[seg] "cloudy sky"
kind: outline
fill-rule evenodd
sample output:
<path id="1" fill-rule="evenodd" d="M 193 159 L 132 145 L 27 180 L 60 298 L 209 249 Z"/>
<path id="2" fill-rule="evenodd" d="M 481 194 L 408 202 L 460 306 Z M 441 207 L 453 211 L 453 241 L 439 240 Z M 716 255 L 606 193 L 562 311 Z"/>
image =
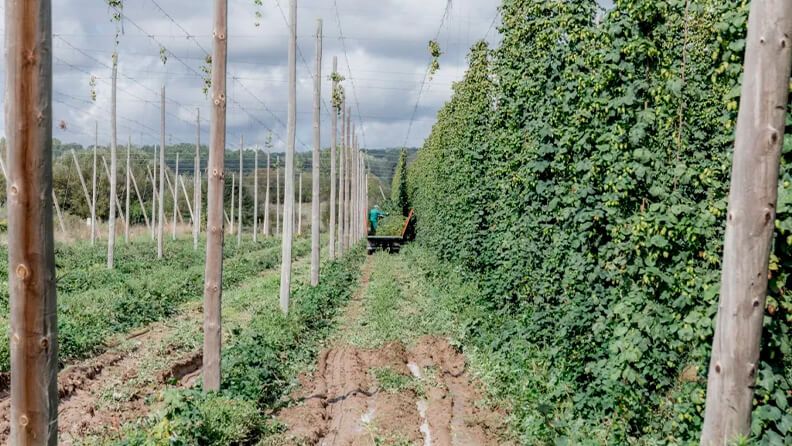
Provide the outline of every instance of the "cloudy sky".
<path id="1" fill-rule="evenodd" d="M 454 0 L 446 19 L 442 21 L 448 0 L 300 0 L 298 10 L 298 151 L 310 148 L 316 19 L 324 20 L 323 98 L 323 146 L 329 139 L 330 83 L 326 80 L 331 71 L 333 55 L 338 57 L 339 72 L 346 77 L 347 97 L 366 147 L 376 148 L 420 145 L 429 132 L 437 109 L 450 97 L 451 83 L 463 76 L 466 51 L 477 39 L 497 40 L 497 0 Z M 201 67 L 207 50 L 211 52 L 211 0 L 124 0 L 123 34 L 119 38 L 118 124 L 120 142 L 131 136 L 134 144 L 159 142 L 159 89 L 164 82 L 167 92 L 167 142 L 194 142 L 196 107 L 201 109 L 202 141 L 208 141 L 208 102 L 202 91 Z M 247 145 L 264 143 L 269 127 L 273 132 L 276 151 L 284 148 L 287 94 L 287 29 L 288 0 L 263 0 L 260 7 L 252 0 L 229 0 L 228 130 L 230 147 L 235 147 L 243 134 Z M 56 125 L 54 136 L 66 142 L 93 143 L 94 123 L 98 122 L 100 144 L 106 144 L 110 137 L 110 67 L 116 29 L 105 0 L 54 0 L 54 117 Z M 426 45 L 440 30 L 441 70 L 426 84 L 409 137 L 408 128 L 430 57 Z M 165 48 L 168 58 L 164 65 L 160 58 L 160 47 Z M 91 101 L 92 88 L 96 93 L 96 102 Z M 97 86 L 90 87 L 92 75 Z M 5 126 L 0 116 L 0 132 Z"/>

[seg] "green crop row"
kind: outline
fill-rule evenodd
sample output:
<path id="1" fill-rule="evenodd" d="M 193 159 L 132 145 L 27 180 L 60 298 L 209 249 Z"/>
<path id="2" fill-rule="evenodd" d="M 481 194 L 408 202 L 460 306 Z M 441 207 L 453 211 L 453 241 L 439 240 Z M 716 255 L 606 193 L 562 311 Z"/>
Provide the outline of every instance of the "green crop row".
<path id="1" fill-rule="evenodd" d="M 278 307 L 277 286 L 264 293 L 255 282 L 239 297 L 255 303 L 250 323 L 229 339 L 222 353 L 222 388 L 220 392 L 206 394 L 196 390 L 168 390 L 163 394 L 159 411 L 148 419 L 127 427 L 119 439 L 108 439 L 109 444 L 120 446 L 167 446 L 251 444 L 265 444 L 262 439 L 278 432 L 280 428 L 268 414 L 281 403 L 294 383 L 298 369 L 313 360 L 322 339 L 328 336 L 341 308 L 350 298 L 358 281 L 360 267 L 363 257 L 360 250 L 354 250 L 338 261 L 323 264 L 321 283 L 315 288 L 302 283 L 293 290 L 290 313 L 285 317 Z"/>
<path id="2" fill-rule="evenodd" d="M 487 338 L 515 373 L 536 362 L 538 351 L 550 386 L 523 388 L 524 394 L 538 397 L 522 399 L 515 428 L 534 443 L 549 443 L 581 435 L 593 443 L 628 444 L 697 444 L 701 427 L 715 311 L 717 307 L 731 156 L 739 100 L 748 0 L 618 0 L 603 9 L 598 1 L 502 0 L 499 47 L 480 42 L 471 50 L 466 78 L 455 84 L 453 98 L 442 108 L 432 132 L 409 169 L 409 196 L 418 216 L 418 240 L 480 284 L 480 311 L 467 329 Z M 783 152 L 776 235 L 753 415 L 752 435 L 759 444 L 792 443 L 792 293 L 792 142 L 788 136 Z"/>
<path id="3" fill-rule="evenodd" d="M 58 330 L 59 356 L 61 361 L 71 361 L 89 356 L 101 350 L 110 336 L 128 331 L 173 314 L 183 302 L 202 297 L 204 274 L 203 250 L 194 251 L 190 240 L 169 243 L 163 259 L 158 261 L 154 244 L 145 240 L 117 248 L 116 268 L 110 271 L 106 268 L 103 248 L 82 243 L 57 249 L 56 253 L 58 301 Z M 228 290 L 247 278 L 279 265 L 281 250 L 279 240 L 267 239 L 257 244 L 247 243 L 240 248 L 226 247 L 223 278 L 223 288 Z M 4 334 L 4 341 L 0 343 L 0 373 L 9 371 L 8 319 L 6 315 L 0 321 L 0 329 Z M 310 251 L 310 240 L 298 238 L 293 247 L 296 258 L 305 255 Z M 8 298 L 6 285 L 0 304 L 8 315 Z M 0 272 L 3 281 L 7 283 L 7 267 Z M 3 248 L 0 257 L 7 265 L 7 254 Z"/>

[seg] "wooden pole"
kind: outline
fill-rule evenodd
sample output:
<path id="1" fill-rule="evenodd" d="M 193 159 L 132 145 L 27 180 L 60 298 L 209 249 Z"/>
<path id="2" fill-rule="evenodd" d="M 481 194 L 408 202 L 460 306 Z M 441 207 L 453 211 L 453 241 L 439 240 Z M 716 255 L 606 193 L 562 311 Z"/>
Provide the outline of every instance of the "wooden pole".
<path id="1" fill-rule="evenodd" d="M 112 56 L 112 78 L 111 101 L 111 130 L 110 159 L 110 192 L 109 207 L 108 230 L 107 268 L 111 270 L 114 266 L 114 253 L 116 233 L 116 222 L 117 180 L 117 139 L 116 110 L 116 95 L 118 56 L 115 51 Z M 119 205 L 118 210 L 122 209 Z"/>
<path id="2" fill-rule="evenodd" d="M 200 213 L 201 209 L 201 200 L 200 196 L 201 192 L 200 167 L 200 108 L 196 108 L 196 145 L 194 165 L 193 176 L 193 202 L 194 216 L 192 228 L 193 232 L 193 244 L 194 250 L 198 249 L 199 238 L 200 234 L 201 217 Z"/>
<path id="3" fill-rule="evenodd" d="M 721 278 L 720 296 L 708 376 L 705 416 L 701 440 L 702 445 L 725 445 L 737 437 L 750 435 L 752 403 L 759 364 L 760 345 L 767 292 L 768 266 L 775 222 L 780 150 L 783 144 L 792 55 L 790 51 L 792 30 L 792 3 L 787 0 L 767 0 L 751 3 L 748 23 L 742 88 L 736 132 Z"/>
<path id="4" fill-rule="evenodd" d="M 345 249 L 350 249 L 351 213 L 351 172 L 352 168 L 351 161 L 351 106 L 348 106 L 346 114 L 346 128 L 345 157 L 346 169 L 345 184 L 344 213 L 345 217 L 344 230 L 344 239 L 343 241 Z"/>
<path id="5" fill-rule="evenodd" d="M 290 0 L 289 7 L 289 18 L 290 32 L 288 50 L 289 85 L 288 90 L 289 95 L 287 129 L 287 141 L 285 175 L 284 217 L 282 245 L 282 258 L 280 292 L 280 306 L 284 314 L 288 313 L 290 296 L 292 256 L 293 222 L 294 194 L 294 159 L 296 136 L 296 62 L 297 40 L 297 0 Z"/>
<path id="6" fill-rule="evenodd" d="M 184 181 L 184 175 L 181 175 L 176 178 L 177 187 L 180 183 L 184 197 L 190 216 L 192 222 L 196 221 L 195 220 L 195 214 L 188 194 L 186 188 Z"/>
<path id="7" fill-rule="evenodd" d="M 242 228 L 242 213 L 243 191 L 243 170 L 244 140 L 244 136 L 240 136 L 240 151 L 239 176 L 238 199 L 238 207 L 237 232 L 237 246 L 241 246 Z"/>
<path id="8" fill-rule="evenodd" d="M 311 232 L 312 247 L 311 254 L 311 285 L 315 287 L 319 284 L 320 252 L 320 166 L 321 132 L 320 119 L 321 107 L 322 55 L 323 24 L 322 19 L 317 19 L 316 48 L 316 71 L 314 81 L 314 98 L 313 121 L 314 145 L 312 157 L 312 191 Z"/>
<path id="9" fill-rule="evenodd" d="M 329 215 L 329 242 L 328 246 L 329 250 L 329 256 L 332 261 L 336 258 L 336 210 L 337 202 L 336 171 L 337 167 L 336 162 L 337 152 L 338 116 L 339 110 L 335 102 L 332 109 L 331 126 L 331 142 L 330 165 L 330 192 Z M 335 93 L 338 88 L 338 82 L 336 77 L 338 61 L 335 55 L 332 63 L 333 75 L 332 92 Z"/>
<path id="10" fill-rule="evenodd" d="M 164 201 L 165 165 L 165 85 L 161 86 L 161 108 L 160 119 L 161 129 L 159 153 L 159 191 L 158 196 L 159 200 L 158 213 L 157 242 L 158 258 L 162 258 L 164 253 L 164 222 L 165 216 Z"/>
<path id="11" fill-rule="evenodd" d="M 233 236 L 234 232 L 235 212 L 235 203 L 236 181 L 236 176 L 232 172 L 232 183 L 231 198 L 231 202 L 230 219 L 231 217 L 230 226 L 230 232 Z"/>
<path id="12" fill-rule="evenodd" d="M 345 212 L 345 200 L 346 194 L 345 179 L 346 164 L 345 160 L 346 142 L 346 107 L 343 102 L 341 105 L 341 141 L 339 153 L 339 171 L 338 182 L 339 186 L 338 211 L 338 229 L 337 233 L 338 243 L 338 253 L 339 257 L 344 255 L 345 247 L 343 242 L 344 238 Z"/>
<path id="13" fill-rule="evenodd" d="M 173 202 L 173 211 L 172 240 L 176 241 L 177 224 L 178 202 L 178 189 L 179 167 L 179 154 L 177 151 L 176 157 L 176 161 L 174 179 L 174 183 L 172 192 Z"/>
<path id="14" fill-rule="evenodd" d="M 91 216 L 91 246 L 95 245 L 98 230 L 97 229 L 97 211 L 96 207 L 97 201 L 97 162 L 98 140 L 98 120 L 95 124 L 95 141 L 93 153 L 92 187 Z"/>
<path id="15" fill-rule="evenodd" d="M 212 69 L 212 96 L 209 165 L 207 208 L 207 240 L 204 297 L 204 324 L 203 367 L 202 374 L 204 391 L 217 391 L 220 387 L 221 376 L 220 371 L 221 349 L 221 311 L 223 244 L 224 233 L 223 224 L 224 157 L 226 138 L 226 93 L 227 49 L 227 0 L 214 0 L 214 17 Z"/>
<path id="16" fill-rule="evenodd" d="M 157 179 L 157 169 L 158 159 L 157 146 L 155 143 L 154 147 L 153 170 L 153 176 L 150 170 L 148 172 L 150 177 L 150 181 L 152 185 L 152 208 L 151 213 L 152 217 L 151 236 L 152 240 L 156 239 L 158 217 L 157 213 L 158 191 L 156 179 Z"/>
<path id="17" fill-rule="evenodd" d="M 106 158 L 102 155 L 102 160 L 106 178 L 107 178 L 108 182 L 110 181 L 111 175 L 110 169 L 107 162 Z M 115 196 L 115 200 L 114 201 L 118 209 L 122 208 L 119 200 L 117 196 Z M 111 199 L 113 198 L 112 196 Z"/>
<path id="18" fill-rule="evenodd" d="M 57 381 L 58 361 L 57 324 L 52 197 L 52 33 L 51 2 L 47 0 L 28 0 L 24 1 L 7 1 L 5 11 L 6 41 L 5 126 L 7 134 L 8 180 L 7 184 L 9 289 L 10 301 L 10 444 L 32 446 L 57 444 L 57 418 L 58 396 Z"/>
<path id="19" fill-rule="evenodd" d="M 66 230 L 62 214 L 57 198 L 53 188 L 52 197 L 54 207 L 56 211 L 59 223 L 59 227 L 60 227 L 62 233 L 66 233 Z"/>
<path id="20" fill-rule="evenodd" d="M 130 212 L 130 196 L 131 192 L 130 189 L 131 183 L 130 173 L 131 143 L 131 137 L 129 135 L 127 148 L 126 171 L 125 201 L 125 243 L 129 243 Z"/>
<path id="21" fill-rule="evenodd" d="M 357 225 L 357 175 L 357 162 L 354 129 L 352 135 L 352 141 L 350 153 L 350 214 L 349 239 L 350 247 L 354 244 L 356 235 Z"/>
<path id="22" fill-rule="evenodd" d="M 86 185 L 79 162 L 74 149 L 70 150 L 78 175 L 87 203 L 88 208 L 92 210 L 92 205 L 93 207 L 92 201 L 87 189 Z"/>
<path id="23" fill-rule="evenodd" d="M 254 149 L 254 200 L 253 223 L 253 242 L 256 243 L 258 238 L 258 149 L 256 146 Z"/>
<path id="24" fill-rule="evenodd" d="M 132 181 L 132 184 L 135 190 L 144 218 L 147 228 L 151 229 L 151 225 L 149 220 L 141 194 L 138 187 L 134 173 L 130 169 L 130 177 Z"/>
<path id="25" fill-rule="evenodd" d="M 267 154 L 266 185 L 265 197 L 264 220 L 264 227 L 263 229 L 265 237 L 270 237 L 270 149 L 268 146 L 267 150 Z"/>
<path id="26" fill-rule="evenodd" d="M 280 175 L 279 164 L 276 160 L 276 235 L 281 236 L 281 214 L 280 181 Z"/>
<path id="27" fill-rule="evenodd" d="M 297 206 L 294 207 L 295 211 L 297 214 L 297 234 L 302 235 L 302 167 L 297 170 Z"/>
<path id="28" fill-rule="evenodd" d="M 170 176 L 166 170 L 165 177 L 166 183 L 170 192 L 171 196 L 178 195 L 178 184 L 176 178 L 171 182 Z M 179 223 L 184 223 L 183 217 L 177 202 L 175 200 L 173 201 L 177 204 L 174 208 L 174 213 L 175 217 L 174 222 L 177 219 Z"/>

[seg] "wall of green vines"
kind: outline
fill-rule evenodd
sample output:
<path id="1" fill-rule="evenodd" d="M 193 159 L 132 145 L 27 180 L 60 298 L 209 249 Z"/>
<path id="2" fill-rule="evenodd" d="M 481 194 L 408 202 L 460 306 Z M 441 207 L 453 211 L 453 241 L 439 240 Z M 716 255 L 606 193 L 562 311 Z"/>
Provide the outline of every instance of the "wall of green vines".
<path id="1" fill-rule="evenodd" d="M 515 411 L 514 430 L 537 443 L 588 433 L 593 444 L 696 444 L 702 421 L 713 317 L 717 307 L 724 222 L 748 8 L 748 0 L 616 0 L 613 9 L 603 12 L 594 0 L 503 0 L 501 42 L 494 50 L 479 42 L 471 49 L 469 70 L 444 108 L 410 171 L 410 197 L 418 215 L 419 240 L 447 260 L 461 265 L 481 286 L 492 318 L 483 315 L 467 329 L 473 337 L 495 318 L 509 321 L 493 348 L 509 352 L 517 381 L 531 364 L 547 371 L 551 392 Z M 752 433 L 758 444 L 792 444 L 792 299 L 788 287 L 792 256 L 792 148 L 788 137 L 784 155 L 775 246 Z M 527 341 L 537 349 L 519 349 Z"/>

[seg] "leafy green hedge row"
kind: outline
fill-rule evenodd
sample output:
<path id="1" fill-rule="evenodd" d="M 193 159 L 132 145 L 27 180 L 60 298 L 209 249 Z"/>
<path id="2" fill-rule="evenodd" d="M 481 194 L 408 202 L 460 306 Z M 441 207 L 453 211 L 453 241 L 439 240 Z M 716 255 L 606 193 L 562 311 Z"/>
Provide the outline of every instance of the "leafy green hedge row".
<path id="1" fill-rule="evenodd" d="M 502 326 L 493 346 L 508 352 L 516 370 L 537 361 L 548 368 L 550 386 L 539 403 L 514 424 L 518 430 L 542 443 L 583 431 L 605 443 L 675 444 L 696 442 L 701 428 L 713 319 L 717 306 L 724 223 L 748 4 L 747 0 L 616 0 L 612 9 L 603 12 L 595 1 L 502 0 L 501 44 L 494 50 L 479 42 L 471 51 L 469 70 L 444 108 L 410 172 L 410 193 L 418 217 L 419 240 L 444 258 L 460 265 L 481 285 L 481 303 L 491 314 L 468 326 L 472 334 L 496 320 Z M 792 301 L 788 285 L 792 262 L 792 144 L 786 139 L 776 239 L 753 422 L 753 436 L 764 445 L 792 442 Z"/>
<path id="2" fill-rule="evenodd" d="M 111 271 L 106 268 L 103 248 L 82 244 L 57 249 L 56 260 L 58 272 L 58 311 L 59 353 L 61 360 L 67 361 L 86 357 L 102 349 L 108 337 L 117 333 L 122 333 L 173 314 L 181 303 L 202 296 L 204 273 L 203 251 L 193 251 L 191 241 L 183 240 L 169 245 L 164 259 L 158 260 L 152 243 L 138 243 L 119 246 L 116 263 L 119 267 Z M 280 262 L 280 246 L 277 240 L 266 240 L 259 244 L 232 248 L 226 247 L 226 258 L 224 262 L 223 286 L 226 290 L 264 270 L 276 267 Z M 0 343 L 0 373 L 10 370 L 8 343 L 8 320 L 4 318 L 0 323 L 6 342 Z M 294 256 L 303 256 L 309 252 L 311 243 L 306 239 L 298 239 L 294 246 Z M 8 315 L 8 297 L 6 286 L 0 304 Z M 1 270 L 0 279 L 7 284 L 7 267 Z M 7 264 L 7 255 L 3 247 L 0 257 Z"/>
<path id="3" fill-rule="evenodd" d="M 345 302 L 349 300 L 357 283 L 363 257 L 360 250 L 354 250 L 338 261 L 326 263 L 322 270 L 322 280 L 316 288 L 301 284 L 293 291 L 291 308 L 287 317 L 283 315 L 272 296 L 250 296 L 251 299 L 267 299 L 267 303 L 254 313 L 249 325 L 232 338 L 222 354 L 223 382 L 221 392 L 207 394 L 194 390 L 169 390 L 164 395 L 162 409 L 148 420 L 126 432 L 123 439 L 114 444 L 121 446 L 157 446 L 255 444 L 257 439 L 277 432 L 279 428 L 266 414 L 276 407 L 289 390 L 296 375 L 295 365 L 306 363 L 314 358 L 320 341 L 328 336 L 332 324 Z"/>

